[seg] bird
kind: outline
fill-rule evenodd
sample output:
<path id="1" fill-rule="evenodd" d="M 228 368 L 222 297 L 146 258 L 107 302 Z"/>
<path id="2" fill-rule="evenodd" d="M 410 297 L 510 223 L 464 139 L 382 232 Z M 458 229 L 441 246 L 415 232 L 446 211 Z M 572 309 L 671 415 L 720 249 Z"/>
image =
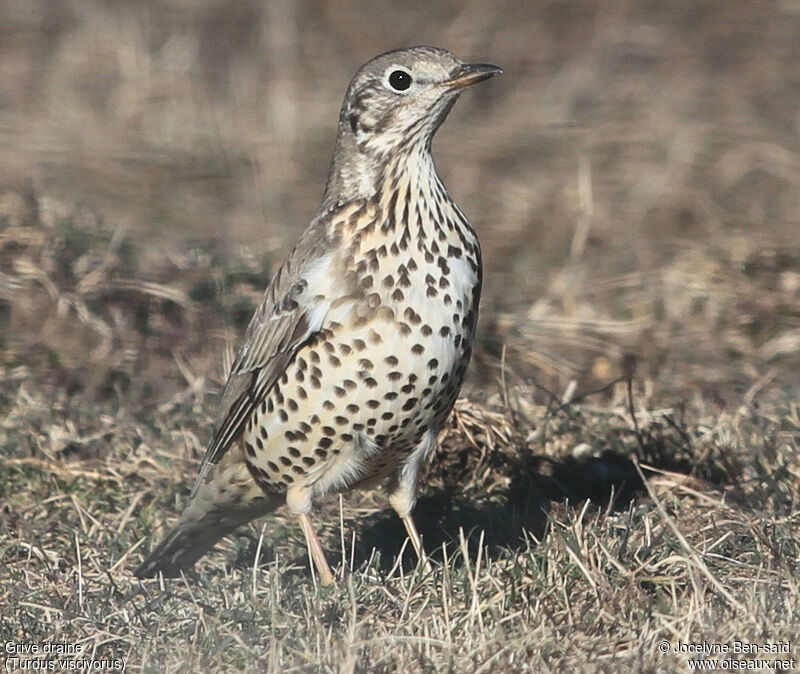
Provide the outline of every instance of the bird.
<path id="1" fill-rule="evenodd" d="M 223 389 L 217 421 L 188 502 L 176 525 L 134 572 L 138 578 L 179 576 L 222 538 L 244 524 L 284 506 L 299 519 L 311 560 L 323 585 L 335 582 L 310 516 L 313 504 L 328 495 L 385 483 L 389 503 L 401 518 L 419 559 L 425 559 L 420 535 L 412 518 L 421 470 L 435 451 L 438 434 L 455 404 L 472 352 L 482 285 L 481 251 L 477 233 L 454 202 L 437 171 L 430 151 L 434 135 L 464 88 L 502 73 L 500 67 L 483 63 L 464 63 L 446 49 L 420 46 L 386 52 L 365 63 L 350 81 L 340 112 L 334 154 L 318 211 L 270 282 L 252 318 Z"/>

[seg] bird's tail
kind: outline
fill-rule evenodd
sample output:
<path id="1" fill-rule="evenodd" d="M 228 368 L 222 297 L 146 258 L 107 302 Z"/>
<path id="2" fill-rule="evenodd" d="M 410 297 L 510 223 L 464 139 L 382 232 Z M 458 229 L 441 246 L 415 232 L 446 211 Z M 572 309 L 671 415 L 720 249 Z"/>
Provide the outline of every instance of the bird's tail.
<path id="1" fill-rule="evenodd" d="M 138 578 L 149 578 L 161 572 L 165 577 L 179 576 L 182 569 L 190 567 L 221 538 L 247 522 L 270 513 L 285 502 L 285 496 L 264 494 L 245 471 L 243 476 L 230 474 L 243 472 L 235 469 L 219 471 L 210 475 L 200 486 L 181 516 L 177 524 L 134 572 Z"/>

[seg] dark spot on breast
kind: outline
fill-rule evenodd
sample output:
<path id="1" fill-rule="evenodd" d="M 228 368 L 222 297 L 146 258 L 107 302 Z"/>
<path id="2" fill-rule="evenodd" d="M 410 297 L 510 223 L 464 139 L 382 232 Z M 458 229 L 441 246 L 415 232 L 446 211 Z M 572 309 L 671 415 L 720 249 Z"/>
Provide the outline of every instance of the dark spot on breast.
<path id="1" fill-rule="evenodd" d="M 411 352 L 417 355 L 424 353 L 425 349 L 423 345 L 419 344 L 415 344 L 411 349 Z"/>

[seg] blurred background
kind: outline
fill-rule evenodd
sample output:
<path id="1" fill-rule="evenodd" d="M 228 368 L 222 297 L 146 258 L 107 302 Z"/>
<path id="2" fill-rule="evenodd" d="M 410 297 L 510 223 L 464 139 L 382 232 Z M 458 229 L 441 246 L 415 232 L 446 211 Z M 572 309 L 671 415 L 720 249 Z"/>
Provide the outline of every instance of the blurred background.
<path id="1" fill-rule="evenodd" d="M 351 76 L 362 63 L 382 51 L 418 43 L 445 47 L 465 60 L 496 63 L 506 74 L 465 93 L 434 141 L 435 159 L 448 187 L 481 236 L 487 269 L 479 341 L 470 385 L 533 386 L 533 395 L 579 395 L 611 383 L 636 357 L 636 384 L 648 402 L 686 398 L 720 407 L 795 397 L 800 387 L 800 1 L 563 0 L 480 2 L 324 2 L 188 0 L 2 0 L 0 14 L 0 319 L 10 327 L 0 339 L 0 373 L 7 383 L 37 379 L 96 399 L 115 392 L 133 400 L 161 400 L 207 373 L 223 376 L 219 353 L 232 350 L 270 276 L 315 212 L 327 174 L 341 99 Z"/>

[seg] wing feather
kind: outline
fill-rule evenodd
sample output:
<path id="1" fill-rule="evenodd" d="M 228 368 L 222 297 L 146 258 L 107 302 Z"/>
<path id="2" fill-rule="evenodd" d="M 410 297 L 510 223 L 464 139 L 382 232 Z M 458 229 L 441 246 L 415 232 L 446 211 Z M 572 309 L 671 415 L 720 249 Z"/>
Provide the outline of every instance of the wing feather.
<path id="1" fill-rule="evenodd" d="M 331 253 L 332 247 L 321 224 L 315 223 L 306 230 L 295 248 L 279 269 L 270 283 L 250 323 L 222 394 L 219 415 L 214 434 L 201 463 L 199 474 L 192 491 L 194 495 L 211 466 L 218 463 L 227 450 L 241 435 L 248 420 L 283 373 L 297 351 L 323 327 L 331 302 L 332 285 L 328 276 L 332 261 Z"/>

